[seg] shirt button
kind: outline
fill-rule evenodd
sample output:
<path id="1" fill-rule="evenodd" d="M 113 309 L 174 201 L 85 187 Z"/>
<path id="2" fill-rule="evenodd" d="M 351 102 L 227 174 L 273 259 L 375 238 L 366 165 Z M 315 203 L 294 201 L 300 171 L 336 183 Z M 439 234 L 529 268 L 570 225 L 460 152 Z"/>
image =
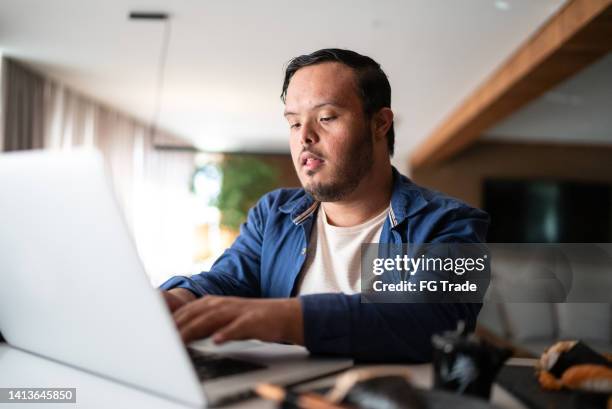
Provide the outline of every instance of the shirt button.
<path id="1" fill-rule="evenodd" d="M 303 249 L 302 247 L 301 254 L 304 255 L 305 255 L 307 250 L 307 249 L 305 246 Z"/>

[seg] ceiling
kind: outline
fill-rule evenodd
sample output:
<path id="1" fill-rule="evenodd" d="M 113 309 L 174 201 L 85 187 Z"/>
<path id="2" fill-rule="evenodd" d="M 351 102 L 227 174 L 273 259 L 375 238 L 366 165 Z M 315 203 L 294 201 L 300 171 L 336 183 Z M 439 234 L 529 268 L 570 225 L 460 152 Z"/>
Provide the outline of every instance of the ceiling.
<path id="1" fill-rule="evenodd" d="M 575 142 L 593 144 L 612 144 L 612 52 L 560 84 L 550 91 L 528 104 L 494 127 L 486 132 L 486 139 L 512 140 L 519 141 L 547 141 L 568 143 Z"/>
<path id="2" fill-rule="evenodd" d="M 147 122 L 153 119 L 157 71 L 163 36 L 163 23 L 128 21 L 128 11 L 164 11 L 171 14 L 171 33 L 160 105 L 159 126 L 209 151 L 243 151 L 288 152 L 286 126 L 279 97 L 284 66 L 291 57 L 326 47 L 349 48 L 372 57 L 380 63 L 391 81 L 397 133 L 395 164 L 405 171 L 410 152 L 472 91 L 550 16 L 563 4 L 564 0 L 383 0 L 291 1 L 115 0 L 95 1 L 69 0 L 0 0 L 0 52 L 26 62 L 50 76 L 84 93 Z M 499 132 L 510 133 L 503 126 Z"/>

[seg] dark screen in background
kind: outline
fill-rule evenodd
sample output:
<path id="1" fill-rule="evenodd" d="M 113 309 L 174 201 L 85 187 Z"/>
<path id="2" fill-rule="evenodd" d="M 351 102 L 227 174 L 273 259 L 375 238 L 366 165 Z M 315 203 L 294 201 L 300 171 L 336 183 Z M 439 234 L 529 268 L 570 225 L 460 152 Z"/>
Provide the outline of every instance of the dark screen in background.
<path id="1" fill-rule="evenodd" d="M 612 240 L 612 185 L 563 181 L 528 181 L 506 180 L 485 180 L 483 187 L 483 208 L 491 215 L 491 223 L 488 234 L 488 242 L 511 243 L 554 243 L 558 242 L 569 243 L 606 243 Z"/>

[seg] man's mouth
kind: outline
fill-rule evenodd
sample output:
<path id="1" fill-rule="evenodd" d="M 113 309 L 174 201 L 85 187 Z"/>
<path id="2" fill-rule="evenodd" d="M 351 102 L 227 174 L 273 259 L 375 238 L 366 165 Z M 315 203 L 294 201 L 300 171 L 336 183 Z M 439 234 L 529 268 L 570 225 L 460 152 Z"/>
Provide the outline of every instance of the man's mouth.
<path id="1" fill-rule="evenodd" d="M 317 157 L 318 156 L 308 153 L 306 153 L 302 155 L 301 159 L 301 163 L 304 168 L 308 171 L 313 171 L 319 168 L 323 165 L 325 161 L 321 158 Z"/>

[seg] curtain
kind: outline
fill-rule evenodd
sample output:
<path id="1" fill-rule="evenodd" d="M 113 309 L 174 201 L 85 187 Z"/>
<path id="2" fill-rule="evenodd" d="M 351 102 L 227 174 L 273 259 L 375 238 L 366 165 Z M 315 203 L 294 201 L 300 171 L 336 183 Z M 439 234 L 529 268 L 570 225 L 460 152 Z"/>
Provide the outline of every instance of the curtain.
<path id="1" fill-rule="evenodd" d="M 107 163 L 114 190 L 147 271 L 153 283 L 158 284 L 170 275 L 184 273 L 193 263 L 192 247 L 194 226 L 190 217 L 194 212 L 189 186 L 194 167 L 195 150 L 161 150 L 156 148 L 150 127 L 130 116 L 88 98 L 63 85 L 48 79 L 13 60 L 5 58 L 2 65 L 2 99 L 0 103 L 1 147 L 6 151 L 33 149 L 54 149 L 69 150 L 75 147 L 95 147 L 101 151 Z M 155 132 L 155 137 L 165 140 L 176 141 L 181 139 L 163 132 Z"/>
<path id="2" fill-rule="evenodd" d="M 6 59 L 2 65 L 3 83 L 2 89 L 3 93 L 3 115 L 4 131 L 3 150 L 8 151 L 27 149 L 38 149 L 43 148 L 43 109 L 42 104 L 43 100 L 44 80 L 39 76 Z"/>

